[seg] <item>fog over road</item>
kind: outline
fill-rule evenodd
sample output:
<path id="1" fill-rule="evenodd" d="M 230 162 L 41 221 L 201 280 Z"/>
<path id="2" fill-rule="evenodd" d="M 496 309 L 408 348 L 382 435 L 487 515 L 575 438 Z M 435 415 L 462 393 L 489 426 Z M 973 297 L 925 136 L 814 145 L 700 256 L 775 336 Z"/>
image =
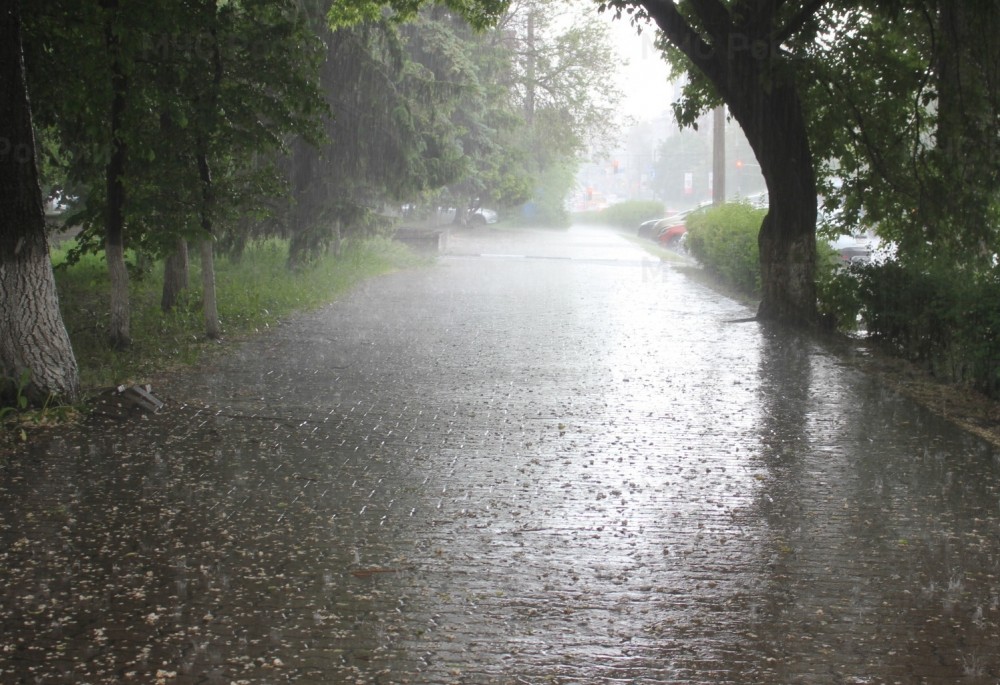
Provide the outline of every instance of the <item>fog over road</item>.
<path id="1" fill-rule="evenodd" d="M 289 322 L 197 370 L 170 375 L 154 387 L 168 402 L 159 415 L 97 418 L 80 430 L 64 430 L 0 467 L 0 683 L 394 683 L 993 684 L 1000 677 L 1000 458 L 995 451 L 868 378 L 845 351 L 756 323 L 731 323 L 754 313 L 654 259 L 619 234 L 592 227 L 557 232 L 478 229 L 455 232 L 437 265 L 373 279 L 323 310 Z"/>

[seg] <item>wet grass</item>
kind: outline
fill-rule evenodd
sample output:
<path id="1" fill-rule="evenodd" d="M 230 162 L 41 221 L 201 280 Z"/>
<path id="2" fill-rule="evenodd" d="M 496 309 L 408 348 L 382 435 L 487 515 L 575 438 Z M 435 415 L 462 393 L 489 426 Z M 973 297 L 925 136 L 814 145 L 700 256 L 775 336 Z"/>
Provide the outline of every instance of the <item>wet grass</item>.
<path id="1" fill-rule="evenodd" d="M 86 392 L 127 383 L 142 383 L 155 373 L 195 363 L 208 351 L 220 347 L 220 342 L 206 339 L 201 302 L 201 274 L 197 256 L 192 256 L 189 286 L 172 312 L 160 311 L 163 263 L 157 263 L 140 273 L 134 271 L 130 280 L 131 329 L 132 345 L 128 350 L 116 351 L 107 343 L 110 318 L 108 303 L 109 287 L 104 255 L 89 255 L 73 266 L 55 269 L 61 308 L 80 368 L 81 382 Z M 264 331 L 291 314 L 321 307 L 366 278 L 427 262 L 402 245 L 384 238 L 350 244 L 339 257 L 328 255 L 305 268 L 292 273 L 286 266 L 287 244 L 275 239 L 250 247 L 239 261 L 218 257 L 215 264 L 218 306 L 224 334 L 222 344 Z M 63 265 L 69 243 L 54 251 L 53 263 Z"/>
<path id="2" fill-rule="evenodd" d="M 680 264 L 690 263 L 690 258 L 673 250 L 667 249 L 648 239 L 640 238 L 632 232 L 619 231 L 619 233 L 630 242 L 639 247 L 651 255 L 657 257 L 662 261 Z"/>

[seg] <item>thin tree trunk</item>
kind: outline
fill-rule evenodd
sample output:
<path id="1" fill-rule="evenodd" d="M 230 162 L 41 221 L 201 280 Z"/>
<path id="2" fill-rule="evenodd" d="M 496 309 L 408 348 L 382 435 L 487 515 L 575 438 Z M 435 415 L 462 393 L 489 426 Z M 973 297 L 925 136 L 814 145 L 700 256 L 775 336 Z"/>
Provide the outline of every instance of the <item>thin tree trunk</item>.
<path id="1" fill-rule="evenodd" d="M 209 161 L 209 140 L 218 123 L 218 109 L 223 73 L 223 66 L 216 25 L 216 18 L 213 14 L 209 32 L 212 38 L 213 75 L 211 88 L 208 93 L 204 120 L 200 123 L 201 132 L 196 138 L 196 161 L 202 188 L 202 200 L 200 209 L 201 221 L 204 237 L 200 243 L 203 295 L 203 308 L 206 334 L 209 339 L 220 339 L 222 334 L 218 311 L 214 265 L 214 235 L 213 216 L 216 201 L 214 184 Z M 209 3 L 209 7 L 218 8 L 214 3 Z"/>
<path id="2" fill-rule="evenodd" d="M 33 404 L 41 405 L 53 397 L 70 402 L 77 400 L 80 392 L 78 368 L 69 338 L 61 317 L 45 231 L 43 205 L 38 181 L 30 107 L 25 80 L 21 41 L 21 25 L 17 0 L 4 0 L 0 5 L 0 190 L 0 281 L 0 396 L 19 392 Z M 20 377 L 27 372 L 29 384 L 20 388 Z"/>
<path id="3" fill-rule="evenodd" d="M 536 55 L 534 15 L 535 7 L 529 6 L 528 11 L 526 33 L 526 68 L 525 119 L 529 127 L 533 125 L 535 112 L 536 66 Z"/>
<path id="4" fill-rule="evenodd" d="M 319 149 L 300 136 L 293 142 L 291 176 L 292 196 L 288 224 L 291 235 L 289 243 L 288 265 L 291 270 L 298 269 L 328 249 L 331 236 L 326 230 L 325 221 L 321 226 L 319 219 L 324 206 L 329 207 L 330 198 L 323 190 L 318 171 L 321 162 Z"/>
<path id="5" fill-rule="evenodd" d="M 221 335 L 221 325 L 219 319 L 216 295 L 213 246 L 214 239 L 211 209 L 214 203 L 214 191 L 211 172 L 205 150 L 206 146 L 204 140 L 200 140 L 197 161 L 202 187 L 201 225 L 206 237 L 200 242 L 203 294 L 203 308 L 205 320 L 206 334 L 210 339 L 219 339 Z"/>
<path id="6" fill-rule="evenodd" d="M 128 83 L 121 64 L 119 40 L 112 24 L 117 6 L 117 1 L 104 4 L 108 14 L 105 29 L 105 46 L 111 60 L 111 78 L 112 100 L 110 116 L 111 137 L 111 156 L 106 167 L 107 204 L 105 222 L 105 250 L 110 282 L 110 343 L 116 349 L 125 349 L 131 345 L 130 326 L 129 279 L 124 257 L 124 207 L 126 199 L 124 180 L 127 146 L 122 138 Z"/>
<path id="7" fill-rule="evenodd" d="M 214 264 L 213 240 L 209 238 L 200 241 L 200 248 L 203 294 L 203 303 L 206 332 L 207 337 L 214 340 L 221 338 L 222 333 L 217 304 Z"/>
<path id="8" fill-rule="evenodd" d="M 166 312 L 171 311 L 176 304 L 177 299 L 181 292 L 188 288 L 189 280 L 189 262 L 187 241 L 182 238 L 177 240 L 175 251 L 168 256 L 164 263 L 164 276 L 161 303 L 161 311 Z"/>

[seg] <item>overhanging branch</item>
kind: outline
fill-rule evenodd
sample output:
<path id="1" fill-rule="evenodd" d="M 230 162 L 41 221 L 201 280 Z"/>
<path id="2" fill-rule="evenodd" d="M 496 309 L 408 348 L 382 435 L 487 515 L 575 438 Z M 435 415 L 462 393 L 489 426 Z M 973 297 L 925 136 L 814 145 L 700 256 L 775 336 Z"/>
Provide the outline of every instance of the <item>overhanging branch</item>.
<path id="1" fill-rule="evenodd" d="M 724 56 L 720 54 L 720 49 L 725 47 L 723 36 L 717 33 L 708 33 L 714 44 L 707 42 L 703 36 L 693 28 L 679 11 L 676 4 L 671 0 L 644 0 L 642 4 L 668 40 L 686 56 L 696 68 L 705 73 L 713 82 L 721 83 L 723 75 Z M 693 4 L 699 16 L 704 22 L 708 18 L 705 29 L 710 31 L 719 17 L 703 16 L 701 10 L 706 10 L 710 16 L 714 13 L 713 7 L 726 13 L 725 7 L 716 0 L 701 0 Z"/>
<path id="2" fill-rule="evenodd" d="M 784 26 L 776 30 L 774 36 L 774 45 L 779 46 L 801 30 L 807 21 L 815 15 L 828 0 L 810 0 L 801 5 Z"/>

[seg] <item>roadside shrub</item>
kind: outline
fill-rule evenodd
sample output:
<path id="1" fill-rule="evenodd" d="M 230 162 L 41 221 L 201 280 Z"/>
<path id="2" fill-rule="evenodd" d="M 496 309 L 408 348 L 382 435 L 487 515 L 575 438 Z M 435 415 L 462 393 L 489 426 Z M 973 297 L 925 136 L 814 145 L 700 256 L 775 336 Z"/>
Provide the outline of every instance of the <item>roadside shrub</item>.
<path id="1" fill-rule="evenodd" d="M 977 272 L 962 268 L 947 258 L 937 257 L 907 262 L 891 261 L 879 264 L 860 264 L 838 270 L 820 287 L 820 310 L 833 314 L 842 330 L 861 330 L 861 334 L 896 356 L 921 365 L 943 380 L 968 384 L 992 397 L 1000 397 L 1000 269 Z"/>
<path id="2" fill-rule="evenodd" d="M 823 237 L 817 237 L 817 293 L 819 313 L 834 327 L 851 334 L 857 331 L 861 307 L 858 288 L 858 276 L 855 271 L 856 267 L 843 264 L 837 251 Z"/>
<path id="3" fill-rule="evenodd" d="M 758 234 L 766 210 L 753 208 L 749 203 L 736 202 L 693 213 L 687 219 L 687 247 L 692 256 L 700 262 L 705 269 L 724 283 L 747 295 L 759 296 L 761 288 L 759 263 Z"/>
<path id="4" fill-rule="evenodd" d="M 511 224 L 518 225 L 566 229 L 570 224 L 570 216 L 565 206 L 564 199 L 574 184 L 575 168 L 565 164 L 558 164 L 550 167 L 536 179 L 536 183 L 531 200 L 522 206 L 520 217 L 511 217 Z"/>
<path id="5" fill-rule="evenodd" d="M 602 210 L 594 215 L 595 222 L 620 228 L 633 230 L 640 224 L 645 221 L 662 217 L 665 211 L 663 203 L 657 201 L 641 200 L 632 200 L 613 205 Z"/>

